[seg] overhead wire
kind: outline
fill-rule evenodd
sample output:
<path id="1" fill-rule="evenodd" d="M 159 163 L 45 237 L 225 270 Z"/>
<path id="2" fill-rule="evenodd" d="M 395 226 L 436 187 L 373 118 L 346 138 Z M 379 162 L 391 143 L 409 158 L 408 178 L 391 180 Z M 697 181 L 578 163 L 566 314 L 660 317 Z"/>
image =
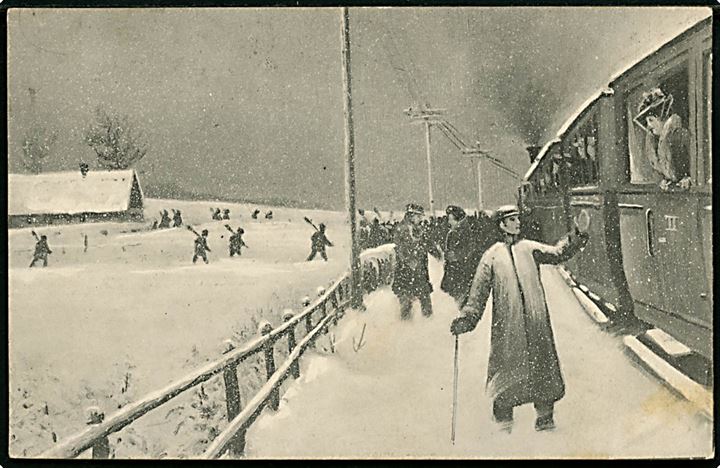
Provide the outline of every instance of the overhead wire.
<path id="1" fill-rule="evenodd" d="M 406 56 L 409 64 L 402 63 L 395 35 L 392 30 L 384 20 L 380 19 L 379 24 L 385 31 L 387 40 L 384 44 L 384 48 L 393 69 L 400 80 L 405 83 L 408 92 L 413 102 L 423 108 L 430 108 L 429 103 L 423 101 L 415 75 L 418 73 L 411 56 Z M 516 179 L 523 179 L 521 175 L 508 166 L 501 160 L 491 155 L 488 151 L 484 151 L 466 144 L 467 139 L 455 126 L 444 118 L 435 118 L 433 123 L 451 142 L 457 149 L 464 153 L 473 152 L 484 158 L 503 171 Z"/>

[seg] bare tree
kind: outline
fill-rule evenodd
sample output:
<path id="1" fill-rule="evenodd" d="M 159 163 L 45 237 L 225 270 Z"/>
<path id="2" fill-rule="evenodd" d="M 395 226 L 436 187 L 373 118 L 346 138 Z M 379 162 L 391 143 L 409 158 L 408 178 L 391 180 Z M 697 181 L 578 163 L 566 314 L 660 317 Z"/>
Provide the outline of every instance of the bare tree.
<path id="1" fill-rule="evenodd" d="M 36 125 L 28 129 L 22 143 L 23 156 L 22 163 L 29 171 L 36 174 L 42 172 L 44 162 L 50 153 L 50 149 L 57 139 L 57 131 L 49 131 L 42 127 Z"/>
<path id="2" fill-rule="evenodd" d="M 142 133 L 132 121 L 129 116 L 109 112 L 99 105 L 95 111 L 95 121 L 87 128 L 84 136 L 86 142 L 96 153 L 98 162 L 101 167 L 111 170 L 127 169 L 145 156 L 149 148 Z"/>

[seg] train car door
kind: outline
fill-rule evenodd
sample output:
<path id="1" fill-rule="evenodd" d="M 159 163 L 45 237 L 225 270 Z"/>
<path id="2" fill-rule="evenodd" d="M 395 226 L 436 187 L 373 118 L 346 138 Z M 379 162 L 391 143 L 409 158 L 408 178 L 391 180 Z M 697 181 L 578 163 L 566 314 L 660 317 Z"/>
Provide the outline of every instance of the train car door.
<path id="1" fill-rule="evenodd" d="M 655 207 L 656 219 L 655 240 L 655 251 L 663 276 L 664 309 L 674 315 L 679 315 L 685 320 L 697 325 L 709 328 L 712 322 L 712 312 L 707 299 L 710 292 L 705 271 L 705 264 L 702 234 L 699 221 L 703 215 L 704 210 L 699 197 L 694 194 L 661 194 Z"/>
<path id="2" fill-rule="evenodd" d="M 663 278 L 660 260 L 656 254 L 655 242 L 657 225 L 654 206 L 651 202 L 651 197 L 646 194 L 620 194 L 618 202 L 623 263 L 630 292 L 634 300 L 650 308 L 654 307 L 660 309 L 663 305 Z"/>

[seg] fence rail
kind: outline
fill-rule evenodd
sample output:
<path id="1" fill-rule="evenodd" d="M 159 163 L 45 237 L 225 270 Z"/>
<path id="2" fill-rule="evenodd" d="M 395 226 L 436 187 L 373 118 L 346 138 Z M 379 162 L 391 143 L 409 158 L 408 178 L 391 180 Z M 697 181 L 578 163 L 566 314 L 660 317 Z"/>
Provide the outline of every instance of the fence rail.
<path id="1" fill-rule="evenodd" d="M 230 342 L 222 357 L 199 368 L 161 389 L 153 392 L 117 411 L 105 419 L 102 414 L 94 415 L 88 424 L 92 425 L 41 454 L 41 458 L 75 458 L 88 449 L 92 449 L 94 458 L 107 458 L 110 452 L 108 436 L 119 431 L 144 415 L 190 389 L 223 373 L 229 426 L 216 437 L 203 455 L 204 458 L 215 458 L 228 451 L 231 456 L 241 456 L 245 445 L 244 434 L 262 409 L 269 405 L 275 411 L 278 407 L 280 386 L 288 376 L 300 377 L 299 359 L 310 344 L 332 324 L 336 324 L 349 304 L 351 286 L 349 273 L 345 273 L 314 301 L 309 304 L 298 314 L 293 315 L 287 314 L 283 317 L 284 323 L 274 329 L 266 322 L 260 325 L 259 336 L 237 348 Z M 365 294 L 391 282 L 394 265 L 394 245 L 388 244 L 361 253 L 362 288 Z M 262 351 L 266 363 L 267 381 L 243 409 L 240 400 L 237 371 L 237 365 L 244 360 Z M 274 347 L 278 340 L 287 335 L 289 356 L 276 370 L 274 362 Z M 298 344 L 295 340 L 295 327 L 301 323 L 305 323 L 306 335 Z M 313 316 L 317 311 L 322 313 L 321 319 L 313 326 Z"/>

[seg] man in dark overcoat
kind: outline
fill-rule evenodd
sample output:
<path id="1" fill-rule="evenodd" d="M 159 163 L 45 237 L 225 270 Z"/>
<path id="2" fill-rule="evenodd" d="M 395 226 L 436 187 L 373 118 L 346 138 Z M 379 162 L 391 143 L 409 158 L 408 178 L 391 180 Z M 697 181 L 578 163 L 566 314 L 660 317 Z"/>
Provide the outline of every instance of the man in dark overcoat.
<path id="1" fill-rule="evenodd" d="M 482 317 L 488 298 L 492 290 L 492 312 L 491 337 L 487 381 L 487 389 L 493 401 L 493 415 L 503 431 L 510 432 L 513 419 L 513 407 L 533 402 L 537 413 L 535 428 L 540 431 L 554 428 L 554 404 L 564 396 L 565 387 L 555 346 L 552 328 L 540 276 L 539 264 L 557 264 L 568 260 L 587 243 L 588 235 L 577 230 L 565 236 L 555 246 L 519 238 L 520 222 L 517 207 L 507 206 L 497 210 L 495 218 L 504 237 L 485 252 L 477 269 L 466 305 L 461 309 L 461 316 L 455 319 L 451 326 L 451 333 L 457 335 L 472 331 Z"/>
<path id="2" fill-rule="evenodd" d="M 459 307 L 463 306 L 467 297 L 478 264 L 482 253 L 479 249 L 480 245 L 478 241 L 477 230 L 462 208 L 450 205 L 446 210 L 447 217 L 450 227 L 445 240 L 444 255 L 445 259 L 444 268 L 444 274 L 441 284 L 441 289 L 449 294 L 455 300 Z"/>
<path id="3" fill-rule="evenodd" d="M 420 303 L 422 314 L 428 318 L 433 314 L 430 296 L 433 289 L 429 279 L 428 266 L 428 252 L 439 258 L 440 255 L 438 249 L 431 241 L 427 231 L 421 225 L 425 210 L 420 206 L 412 203 L 407 205 L 404 220 L 396 227 L 393 237 L 395 245 L 396 262 L 392 287 L 393 291 L 400 300 L 401 312 L 401 319 L 406 320 L 411 318 L 411 310 L 413 302 L 416 298 Z"/>

